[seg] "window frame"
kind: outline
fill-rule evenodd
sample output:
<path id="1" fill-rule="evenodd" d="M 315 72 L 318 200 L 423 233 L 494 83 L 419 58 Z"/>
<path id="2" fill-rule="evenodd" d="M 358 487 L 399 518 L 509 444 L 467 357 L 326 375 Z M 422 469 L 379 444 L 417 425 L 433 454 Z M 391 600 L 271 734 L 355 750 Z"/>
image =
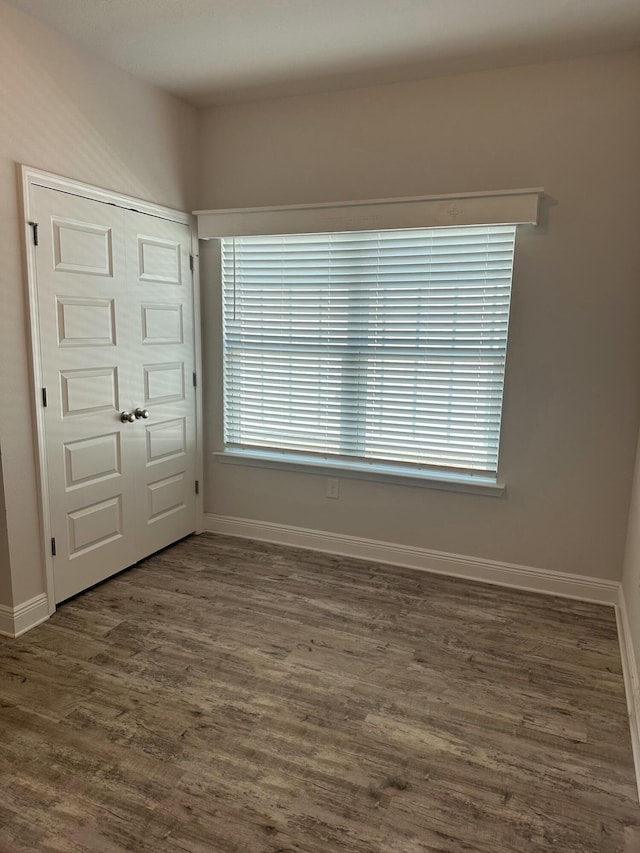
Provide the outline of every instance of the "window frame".
<path id="1" fill-rule="evenodd" d="M 223 237 L 346 230 L 377 230 L 385 228 L 420 227 L 473 224 L 508 224 L 534 226 L 538 224 L 544 189 L 532 189 L 410 198 L 265 208 L 252 208 L 196 211 L 199 238 L 218 242 Z M 223 372 L 222 346 L 216 355 L 218 383 L 215 395 L 220 405 L 216 406 L 217 424 L 212 456 L 217 463 L 325 476 L 333 475 L 353 479 L 494 496 L 500 496 L 507 487 L 501 477 L 500 464 L 495 478 L 482 475 L 435 471 L 402 465 L 348 461 L 295 454 L 224 447 L 221 389 Z M 216 311 L 220 332 L 222 328 L 222 299 L 221 272 L 218 267 L 219 284 Z"/>

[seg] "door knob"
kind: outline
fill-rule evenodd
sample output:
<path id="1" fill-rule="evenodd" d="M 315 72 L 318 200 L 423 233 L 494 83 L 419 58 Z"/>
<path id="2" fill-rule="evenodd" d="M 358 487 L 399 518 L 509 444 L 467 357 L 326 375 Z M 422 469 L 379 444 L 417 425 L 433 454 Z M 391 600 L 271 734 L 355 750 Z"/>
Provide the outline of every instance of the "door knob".
<path id="1" fill-rule="evenodd" d="M 149 411 L 145 409 L 137 408 L 136 409 L 134 413 L 136 419 L 145 419 L 149 418 Z"/>
<path id="2" fill-rule="evenodd" d="M 132 413 L 126 411 L 122 411 L 120 417 L 122 423 L 133 422 L 135 421 L 135 415 Z"/>

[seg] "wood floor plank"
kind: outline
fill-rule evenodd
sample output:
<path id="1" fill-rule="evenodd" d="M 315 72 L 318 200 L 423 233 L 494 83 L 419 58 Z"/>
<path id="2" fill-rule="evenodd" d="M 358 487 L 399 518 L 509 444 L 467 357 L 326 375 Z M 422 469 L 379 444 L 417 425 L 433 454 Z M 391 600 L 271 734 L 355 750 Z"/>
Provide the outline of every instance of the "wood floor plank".
<path id="1" fill-rule="evenodd" d="M 0 853 L 152 851 L 156 853 L 595 853 L 638 853 L 640 821 L 614 612 L 609 608 L 235 538 L 206 535 L 183 541 L 60 607 L 51 620 L 16 641 L 0 639 Z"/>

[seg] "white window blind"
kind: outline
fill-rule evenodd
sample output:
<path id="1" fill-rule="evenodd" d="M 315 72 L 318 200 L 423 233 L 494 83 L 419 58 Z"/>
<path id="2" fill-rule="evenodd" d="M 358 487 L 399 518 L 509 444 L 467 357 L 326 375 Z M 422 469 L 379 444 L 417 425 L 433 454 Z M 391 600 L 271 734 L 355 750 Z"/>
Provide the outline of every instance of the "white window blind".
<path id="1" fill-rule="evenodd" d="M 224 350 L 225 445 L 227 449 L 280 452 L 287 456 L 324 458 L 473 474 L 496 476 L 515 235 L 516 225 L 473 226 L 222 239 Z"/>

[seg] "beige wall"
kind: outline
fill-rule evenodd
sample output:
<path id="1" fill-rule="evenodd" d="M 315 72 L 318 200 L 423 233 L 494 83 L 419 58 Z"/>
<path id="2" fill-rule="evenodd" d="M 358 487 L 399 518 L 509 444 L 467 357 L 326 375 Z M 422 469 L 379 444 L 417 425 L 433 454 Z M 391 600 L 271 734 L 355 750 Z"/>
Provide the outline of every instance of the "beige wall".
<path id="1" fill-rule="evenodd" d="M 0 590 L 4 590 L 4 596 L 0 595 L 0 603 L 10 601 L 10 596 L 11 588 L 10 583 L 9 560 L 9 551 L 7 534 L 6 513 L 6 506 L 4 492 L 2 472 L 2 456 L 0 447 Z"/>
<path id="2" fill-rule="evenodd" d="M 25 323 L 24 283 L 21 256 L 22 232 L 18 217 L 18 188 L 15 163 L 22 163 L 177 208 L 190 209 L 193 200 L 196 115 L 191 108 L 120 71 L 79 53 L 75 48 L 0 0 L 0 341 L 3 349 L 0 370 L 0 444 L 5 478 L 4 489 L 7 500 L 7 531 L 0 530 L 0 603 L 12 604 L 11 585 L 3 555 L 8 542 L 15 605 L 44 591 L 38 529 L 38 505 L 34 464 L 34 438 Z"/>
<path id="3" fill-rule="evenodd" d="M 636 457 L 632 494 L 629 513 L 627 537 L 622 584 L 636 662 L 640 663 L 640 440 Z"/>
<path id="4" fill-rule="evenodd" d="M 223 107 L 202 113 L 200 208 L 283 204 L 542 186 L 551 198 L 544 225 L 535 233 L 523 232 L 518 240 L 504 409 L 501 472 L 508 489 L 503 499 L 342 479 L 340 501 L 325 499 L 324 477 L 218 464 L 208 457 L 206 508 L 210 512 L 290 524 L 604 578 L 620 578 L 640 400 L 640 55 L 636 52 L 389 86 Z M 215 289 L 208 279 L 205 342 L 209 363 L 217 353 Z M 219 440 L 219 385 L 212 371 L 207 387 L 210 448 Z"/>

